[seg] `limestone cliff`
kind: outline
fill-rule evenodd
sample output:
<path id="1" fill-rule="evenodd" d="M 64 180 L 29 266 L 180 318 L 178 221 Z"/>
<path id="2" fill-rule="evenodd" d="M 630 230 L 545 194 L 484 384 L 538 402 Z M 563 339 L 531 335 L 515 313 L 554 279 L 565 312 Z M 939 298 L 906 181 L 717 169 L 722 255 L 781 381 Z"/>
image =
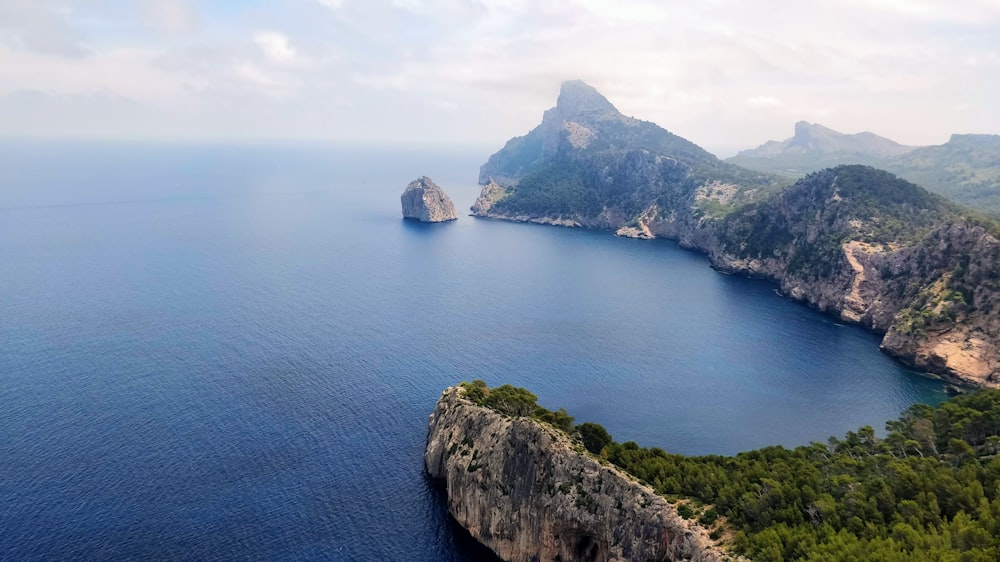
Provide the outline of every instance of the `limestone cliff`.
<path id="1" fill-rule="evenodd" d="M 1000 386 L 1000 241 L 981 226 L 959 223 L 939 227 L 914 246 L 882 256 L 873 262 L 872 270 L 884 287 L 872 302 L 872 311 L 883 311 L 883 319 L 873 315 L 872 322 L 880 328 L 887 323 L 887 332 L 882 342 L 882 348 L 914 367 L 941 373 L 954 380 L 989 386 Z M 888 322 L 889 312 L 897 306 L 897 311 Z"/>
<path id="2" fill-rule="evenodd" d="M 443 222 L 457 219 L 457 215 L 452 201 L 442 189 L 428 177 L 423 176 L 409 184 L 401 195 L 402 214 L 404 218 L 418 220 L 424 222 Z"/>
<path id="3" fill-rule="evenodd" d="M 450 514 L 474 537 L 507 562 L 691 560 L 709 562 L 729 559 L 720 549 L 713 547 L 704 529 L 681 518 L 671 504 L 611 466 L 606 465 L 575 448 L 563 433 L 530 418 L 505 416 L 465 399 L 461 386 L 445 389 L 430 418 L 428 439 L 424 457 L 427 474 L 444 484 Z"/>
<path id="4" fill-rule="evenodd" d="M 474 216 L 487 216 L 495 204 L 503 200 L 507 195 L 507 190 L 498 184 L 491 178 L 486 183 L 475 201 L 471 207 L 470 210 Z"/>

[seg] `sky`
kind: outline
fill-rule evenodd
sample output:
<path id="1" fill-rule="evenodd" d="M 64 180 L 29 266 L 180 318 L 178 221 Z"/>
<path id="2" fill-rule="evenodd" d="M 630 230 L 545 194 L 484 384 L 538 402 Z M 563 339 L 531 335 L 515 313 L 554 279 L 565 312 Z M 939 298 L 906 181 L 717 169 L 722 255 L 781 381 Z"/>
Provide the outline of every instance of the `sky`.
<path id="1" fill-rule="evenodd" d="M 622 0 L 61 0 L 0 0 L 0 136 L 203 141 L 329 140 L 346 142 L 500 147 L 510 137 L 527 133 L 555 102 L 561 81 L 581 78 L 597 88 L 625 114 L 656 123 L 722 156 L 792 135 L 795 121 L 816 122 L 846 133 L 870 131 L 910 145 L 942 144 L 953 133 L 1000 133 L 1000 0 L 701 0 L 697 2 Z"/>

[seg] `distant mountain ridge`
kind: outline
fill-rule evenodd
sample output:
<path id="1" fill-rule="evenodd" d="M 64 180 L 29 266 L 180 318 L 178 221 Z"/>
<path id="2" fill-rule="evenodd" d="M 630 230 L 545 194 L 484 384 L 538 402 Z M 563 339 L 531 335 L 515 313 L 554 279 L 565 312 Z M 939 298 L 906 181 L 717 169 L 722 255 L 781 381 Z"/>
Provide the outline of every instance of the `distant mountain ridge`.
<path id="1" fill-rule="evenodd" d="M 943 145 L 920 147 L 905 146 L 871 133 L 844 134 L 825 127 L 801 121 L 795 124 L 795 135 L 783 141 L 769 141 L 754 149 L 745 150 L 725 161 L 759 171 L 777 173 L 796 178 L 827 167 L 844 164 L 865 164 L 888 170 L 906 179 L 951 199 L 996 217 L 1000 217 L 1000 135 L 955 134 Z"/>
<path id="2" fill-rule="evenodd" d="M 795 124 L 794 136 L 782 141 L 769 141 L 757 148 L 742 151 L 734 158 L 774 158 L 785 155 L 800 154 L 831 154 L 885 156 L 893 156 L 912 151 L 915 147 L 902 145 L 893 141 L 870 132 L 864 132 L 853 134 L 844 134 L 816 123 L 809 123 L 805 121 L 800 121 Z"/>
<path id="3" fill-rule="evenodd" d="M 668 238 L 707 254 L 713 266 L 721 270 L 770 279 L 780 284 L 785 295 L 884 334 L 883 349 L 910 365 L 968 383 L 1000 387 L 1000 242 L 997 237 L 999 226 L 889 173 L 862 165 L 843 165 L 810 174 L 791 186 L 777 176 L 753 171 L 719 160 L 696 145 L 656 125 L 623 115 L 593 88 L 579 81 L 564 83 L 556 107 L 545 112 L 541 124 L 524 136 L 513 138 L 481 167 L 480 180 L 485 186 L 472 209 L 474 216 L 525 222 L 604 229 L 633 238 Z M 784 147 L 802 154 L 865 147 L 902 158 L 921 152 L 872 135 L 843 135 L 819 126 L 803 124 L 797 141 Z M 983 139 L 957 139 L 975 144 Z"/>

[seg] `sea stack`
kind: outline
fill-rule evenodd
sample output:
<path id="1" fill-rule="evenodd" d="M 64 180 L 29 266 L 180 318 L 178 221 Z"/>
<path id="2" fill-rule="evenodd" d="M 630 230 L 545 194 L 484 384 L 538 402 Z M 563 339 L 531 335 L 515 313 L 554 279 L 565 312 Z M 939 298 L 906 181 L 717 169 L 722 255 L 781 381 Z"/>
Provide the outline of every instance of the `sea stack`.
<path id="1" fill-rule="evenodd" d="M 457 216 L 455 208 L 451 200 L 443 190 L 428 177 L 423 176 L 408 185 L 401 196 L 402 213 L 404 218 L 430 223 L 456 220 Z"/>

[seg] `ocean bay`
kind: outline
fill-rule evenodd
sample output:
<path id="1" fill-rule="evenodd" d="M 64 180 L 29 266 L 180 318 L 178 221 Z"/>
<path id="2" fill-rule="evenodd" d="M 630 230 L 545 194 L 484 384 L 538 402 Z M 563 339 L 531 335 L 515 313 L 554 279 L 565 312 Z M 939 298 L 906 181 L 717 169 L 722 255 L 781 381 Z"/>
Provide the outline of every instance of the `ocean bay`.
<path id="1" fill-rule="evenodd" d="M 0 453 L 7 463 L 0 486 L 3 504 L 1 550 L 14 558 L 241 557 L 310 559 L 473 560 L 455 535 L 438 498 L 421 475 L 421 457 L 427 417 L 443 387 L 467 378 L 529 386 L 545 405 L 606 426 L 616 438 L 686 454 L 731 453 L 771 444 L 798 445 L 893 418 L 910 403 L 941 401 L 941 383 L 913 374 L 878 352 L 878 337 L 782 298 L 769 283 L 716 274 L 703 257 L 665 241 L 620 240 L 607 233 L 479 220 L 464 216 L 453 224 L 421 225 L 399 220 L 399 192 L 417 175 L 430 175 L 452 196 L 462 216 L 476 195 L 476 168 L 488 152 L 407 151 L 308 146 L 211 147 L 77 145 L 68 143 L 21 145 L 5 152 L 0 179 L 0 329 L 4 351 L 0 359 Z"/>

